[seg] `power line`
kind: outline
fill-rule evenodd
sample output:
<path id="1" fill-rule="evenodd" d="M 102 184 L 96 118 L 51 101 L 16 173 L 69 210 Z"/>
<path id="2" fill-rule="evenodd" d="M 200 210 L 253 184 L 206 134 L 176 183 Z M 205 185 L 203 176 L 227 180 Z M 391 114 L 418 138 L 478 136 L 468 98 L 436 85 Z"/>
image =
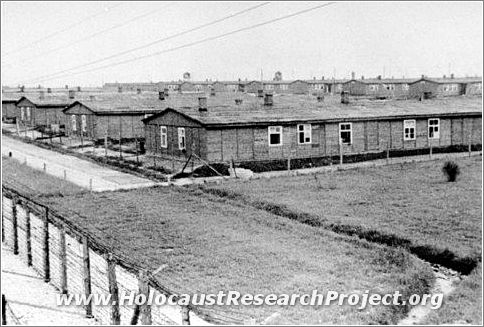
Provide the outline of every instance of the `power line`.
<path id="1" fill-rule="evenodd" d="M 218 39 L 231 35 L 256 28 L 276 22 L 303 14 L 312 11 L 335 4 L 335 2 L 331 2 L 325 4 L 316 6 L 303 10 L 276 18 L 260 23 L 215 36 L 206 38 L 196 41 L 172 48 L 141 56 L 105 65 L 91 69 L 83 71 L 66 74 L 49 78 L 41 79 L 34 79 L 28 82 L 39 82 L 48 81 L 53 79 L 76 75 L 96 71 L 102 69 L 111 67 L 139 60 L 182 49 L 194 46 L 199 44 Z"/>
<path id="2" fill-rule="evenodd" d="M 169 36 L 148 43 L 141 46 L 136 47 L 102 58 L 83 64 L 72 67 L 69 68 L 56 73 L 44 75 L 36 78 L 34 80 L 45 78 L 49 78 L 57 75 L 72 71 L 72 70 L 85 67 L 117 57 L 123 55 L 139 50 L 143 49 L 162 42 L 184 35 L 189 33 L 221 22 L 240 15 L 256 9 L 266 5 L 271 2 L 264 2 L 264 3 L 256 5 L 210 22 L 197 26 Z"/>
<path id="3" fill-rule="evenodd" d="M 175 4 L 174 1 L 168 5 L 164 7 L 154 11 L 151 10 L 148 12 L 130 19 L 126 21 L 112 26 L 100 31 L 96 32 L 78 40 L 72 42 L 40 53 L 35 56 L 25 59 L 18 63 L 24 64 L 27 61 L 34 59 L 40 56 L 46 55 L 58 50 L 62 50 L 67 48 L 71 46 L 85 41 L 95 37 L 102 34 L 124 26 L 135 21 L 146 17 L 167 9 Z M 8 64 L 11 65 L 13 64 Z"/>
<path id="4" fill-rule="evenodd" d="M 19 47 L 11 51 L 4 54 L 2 56 L 6 56 L 10 54 L 15 53 L 23 49 L 27 48 L 44 41 L 58 35 L 71 29 L 81 24 L 85 24 L 87 20 L 88 21 L 94 18 L 104 14 L 108 11 L 108 12 L 113 9 L 120 6 L 124 5 L 124 3 L 120 3 L 112 6 L 108 8 L 107 9 L 106 11 L 104 10 L 96 14 L 89 17 L 83 19 L 66 27 L 65 28 L 47 35 L 37 40 L 25 45 Z"/>

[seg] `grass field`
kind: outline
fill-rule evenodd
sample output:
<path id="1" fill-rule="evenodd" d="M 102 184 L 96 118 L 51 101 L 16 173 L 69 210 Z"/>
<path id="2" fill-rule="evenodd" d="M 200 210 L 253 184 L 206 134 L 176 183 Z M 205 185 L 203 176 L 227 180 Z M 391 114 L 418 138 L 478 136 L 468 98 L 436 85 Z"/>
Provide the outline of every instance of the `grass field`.
<path id="1" fill-rule="evenodd" d="M 214 201 L 214 197 L 203 193 L 195 194 L 191 191 L 162 188 L 144 189 L 93 194 L 85 193 L 58 198 L 50 197 L 46 200 L 53 208 L 90 230 L 118 252 L 132 257 L 153 270 L 164 264 L 168 265 L 159 276 L 160 282 L 175 291 L 191 293 L 197 292 L 216 293 L 221 290 L 236 290 L 242 293 L 285 294 L 312 292 L 313 288 L 323 292 L 329 290 L 351 293 L 366 291 L 391 294 L 398 289 L 406 295 L 425 292 L 433 278 L 429 268 L 403 250 L 397 250 L 315 228 L 244 205 L 235 205 Z M 282 315 L 278 322 L 287 323 L 330 323 L 360 324 L 395 322 L 407 312 L 404 307 L 373 306 L 362 310 L 349 306 L 309 307 L 233 306 L 229 308 L 217 308 L 217 312 L 242 320 L 252 316 L 260 322 L 277 311 Z"/>
<path id="2" fill-rule="evenodd" d="M 462 171 L 456 183 L 447 183 L 442 172 L 443 160 L 345 171 L 314 175 L 252 180 L 244 182 L 234 181 L 209 187 L 213 189 L 223 190 L 242 195 L 246 199 L 256 202 L 264 202 L 283 206 L 295 212 L 309 214 L 324 223 L 357 226 L 387 234 L 394 234 L 410 241 L 417 246 L 429 246 L 440 249 L 448 249 L 460 257 L 480 258 L 481 249 L 481 239 L 482 223 L 481 208 L 482 161 L 481 157 L 455 159 Z"/>
<path id="3" fill-rule="evenodd" d="M 2 184 L 7 186 L 12 187 L 26 195 L 68 195 L 86 191 L 85 189 L 67 181 L 59 179 L 21 163 L 17 160 L 8 157 L 2 156 Z"/>

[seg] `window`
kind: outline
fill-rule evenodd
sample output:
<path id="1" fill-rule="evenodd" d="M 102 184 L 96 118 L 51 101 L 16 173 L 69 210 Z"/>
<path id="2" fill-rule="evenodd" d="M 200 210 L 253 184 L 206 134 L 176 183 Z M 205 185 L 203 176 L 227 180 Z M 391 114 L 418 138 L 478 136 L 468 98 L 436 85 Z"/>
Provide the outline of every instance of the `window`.
<path id="1" fill-rule="evenodd" d="M 163 148 L 167 148 L 167 127 L 165 126 L 160 126 L 160 146 Z"/>
<path id="2" fill-rule="evenodd" d="M 287 90 L 288 89 L 288 85 L 286 84 L 281 84 L 281 90 Z"/>
<path id="3" fill-rule="evenodd" d="M 26 117 L 29 122 L 31 119 L 31 109 L 30 107 L 26 107 Z"/>
<path id="4" fill-rule="evenodd" d="M 409 85 L 407 84 L 402 84 L 402 90 L 407 91 L 409 90 Z"/>
<path id="5" fill-rule="evenodd" d="M 81 128 L 83 133 L 87 132 L 86 131 L 87 123 L 86 119 L 86 115 L 81 115 Z"/>
<path id="6" fill-rule="evenodd" d="M 458 85 L 457 84 L 453 84 L 452 87 L 452 91 L 457 91 L 458 87 Z"/>
<path id="7" fill-rule="evenodd" d="M 415 131 L 416 121 L 414 120 L 404 120 L 404 140 L 415 140 Z"/>
<path id="8" fill-rule="evenodd" d="M 25 120 L 25 107 L 20 107 L 21 111 L 21 120 Z"/>
<path id="9" fill-rule="evenodd" d="M 352 144 L 352 124 L 350 123 L 340 123 L 340 142 L 343 144 Z"/>
<path id="10" fill-rule="evenodd" d="M 377 91 L 378 89 L 378 85 L 369 85 L 369 90 L 372 91 Z"/>
<path id="11" fill-rule="evenodd" d="M 438 118 L 433 118 L 435 119 L 429 119 L 428 122 L 428 138 L 431 139 L 439 139 L 440 137 L 439 126 L 440 122 Z"/>
<path id="12" fill-rule="evenodd" d="M 274 89 L 274 85 L 270 84 L 266 84 L 265 87 L 266 90 L 273 90 Z"/>
<path id="13" fill-rule="evenodd" d="M 178 127 L 178 145 L 180 150 L 182 150 L 186 149 L 185 129 L 185 128 L 180 127 L 179 129 Z"/>
<path id="14" fill-rule="evenodd" d="M 385 85 L 385 88 L 388 90 L 395 90 L 395 85 L 393 84 L 387 84 L 389 85 Z"/>
<path id="15" fill-rule="evenodd" d="M 309 124 L 299 124 L 301 125 L 297 125 L 298 135 L 298 143 L 301 144 L 310 144 L 311 142 L 311 125 Z"/>
<path id="16" fill-rule="evenodd" d="M 282 145 L 282 126 L 271 126 L 268 128 L 269 140 L 269 146 L 277 146 Z"/>
<path id="17" fill-rule="evenodd" d="M 75 115 L 71 115 L 71 120 L 72 130 L 75 131 L 77 130 L 77 126 L 76 117 Z"/>

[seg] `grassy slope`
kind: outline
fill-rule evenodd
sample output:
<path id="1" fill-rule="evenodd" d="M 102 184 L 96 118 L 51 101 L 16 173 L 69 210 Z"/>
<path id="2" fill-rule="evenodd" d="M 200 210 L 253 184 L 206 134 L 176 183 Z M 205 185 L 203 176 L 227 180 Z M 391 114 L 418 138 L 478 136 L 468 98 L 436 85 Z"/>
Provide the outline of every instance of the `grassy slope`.
<path id="1" fill-rule="evenodd" d="M 324 292 L 328 290 L 351 292 L 368 290 L 381 293 L 392 292 L 398 289 L 405 293 L 425 291 L 432 276 L 427 267 L 420 264 L 405 252 L 374 245 L 314 228 L 246 206 L 232 205 L 218 201 L 212 201 L 211 196 L 202 194 L 195 196 L 187 192 L 158 188 L 96 194 L 81 194 L 58 198 L 47 198 L 48 202 L 61 212 L 77 211 L 83 216 L 72 216 L 77 223 L 87 227 L 118 251 L 136 258 L 144 265 L 154 269 L 163 264 L 168 264 L 160 276 L 161 283 L 179 292 L 209 292 L 216 293 L 221 290 L 237 290 L 243 293 L 297 293 L 310 292 L 314 289 Z M 282 322 L 313 323 L 383 323 L 393 322 L 405 312 L 401 309 L 379 306 L 360 311 L 355 308 L 334 306 L 315 309 L 311 307 L 244 307 L 217 308 L 241 319 L 253 316 L 260 321 L 276 312 L 282 313 Z"/>
<path id="2" fill-rule="evenodd" d="M 459 256 L 480 256 L 482 223 L 481 210 L 481 187 L 482 181 L 481 158 L 458 159 L 462 174 L 456 183 L 447 183 L 441 171 L 443 160 L 423 163 L 415 163 L 377 168 L 370 168 L 312 176 L 289 177 L 266 180 L 254 180 L 243 183 L 233 182 L 214 186 L 214 188 L 231 190 L 256 200 L 285 205 L 290 209 L 315 215 L 326 222 L 356 225 L 398 235 L 411 240 L 416 245 L 431 245 L 438 248 L 448 248 Z"/>
<path id="3" fill-rule="evenodd" d="M 448 324 L 465 324 L 482 325 L 482 289 L 481 285 L 482 279 L 482 265 L 479 265 L 473 272 L 457 285 L 456 290 L 445 300 L 444 304 L 440 310 L 434 311 L 421 323 L 423 324 L 429 325 Z"/>
<path id="4" fill-rule="evenodd" d="M 68 195 L 86 191 L 85 189 L 74 184 L 52 176 L 23 164 L 15 159 L 6 157 L 2 157 L 2 183 L 9 187 L 13 187 L 24 194 L 33 195 L 42 195 L 59 194 Z"/>

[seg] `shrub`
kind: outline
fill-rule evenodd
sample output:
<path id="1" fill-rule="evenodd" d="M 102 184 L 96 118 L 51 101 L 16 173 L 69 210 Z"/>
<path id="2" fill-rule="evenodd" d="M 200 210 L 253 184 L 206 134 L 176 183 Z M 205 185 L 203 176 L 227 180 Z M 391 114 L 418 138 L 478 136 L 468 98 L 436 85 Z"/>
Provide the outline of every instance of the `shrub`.
<path id="1" fill-rule="evenodd" d="M 460 173 L 460 171 L 459 167 L 455 162 L 451 161 L 447 161 L 444 165 L 442 169 L 447 178 L 448 182 L 455 182 L 457 177 Z"/>

